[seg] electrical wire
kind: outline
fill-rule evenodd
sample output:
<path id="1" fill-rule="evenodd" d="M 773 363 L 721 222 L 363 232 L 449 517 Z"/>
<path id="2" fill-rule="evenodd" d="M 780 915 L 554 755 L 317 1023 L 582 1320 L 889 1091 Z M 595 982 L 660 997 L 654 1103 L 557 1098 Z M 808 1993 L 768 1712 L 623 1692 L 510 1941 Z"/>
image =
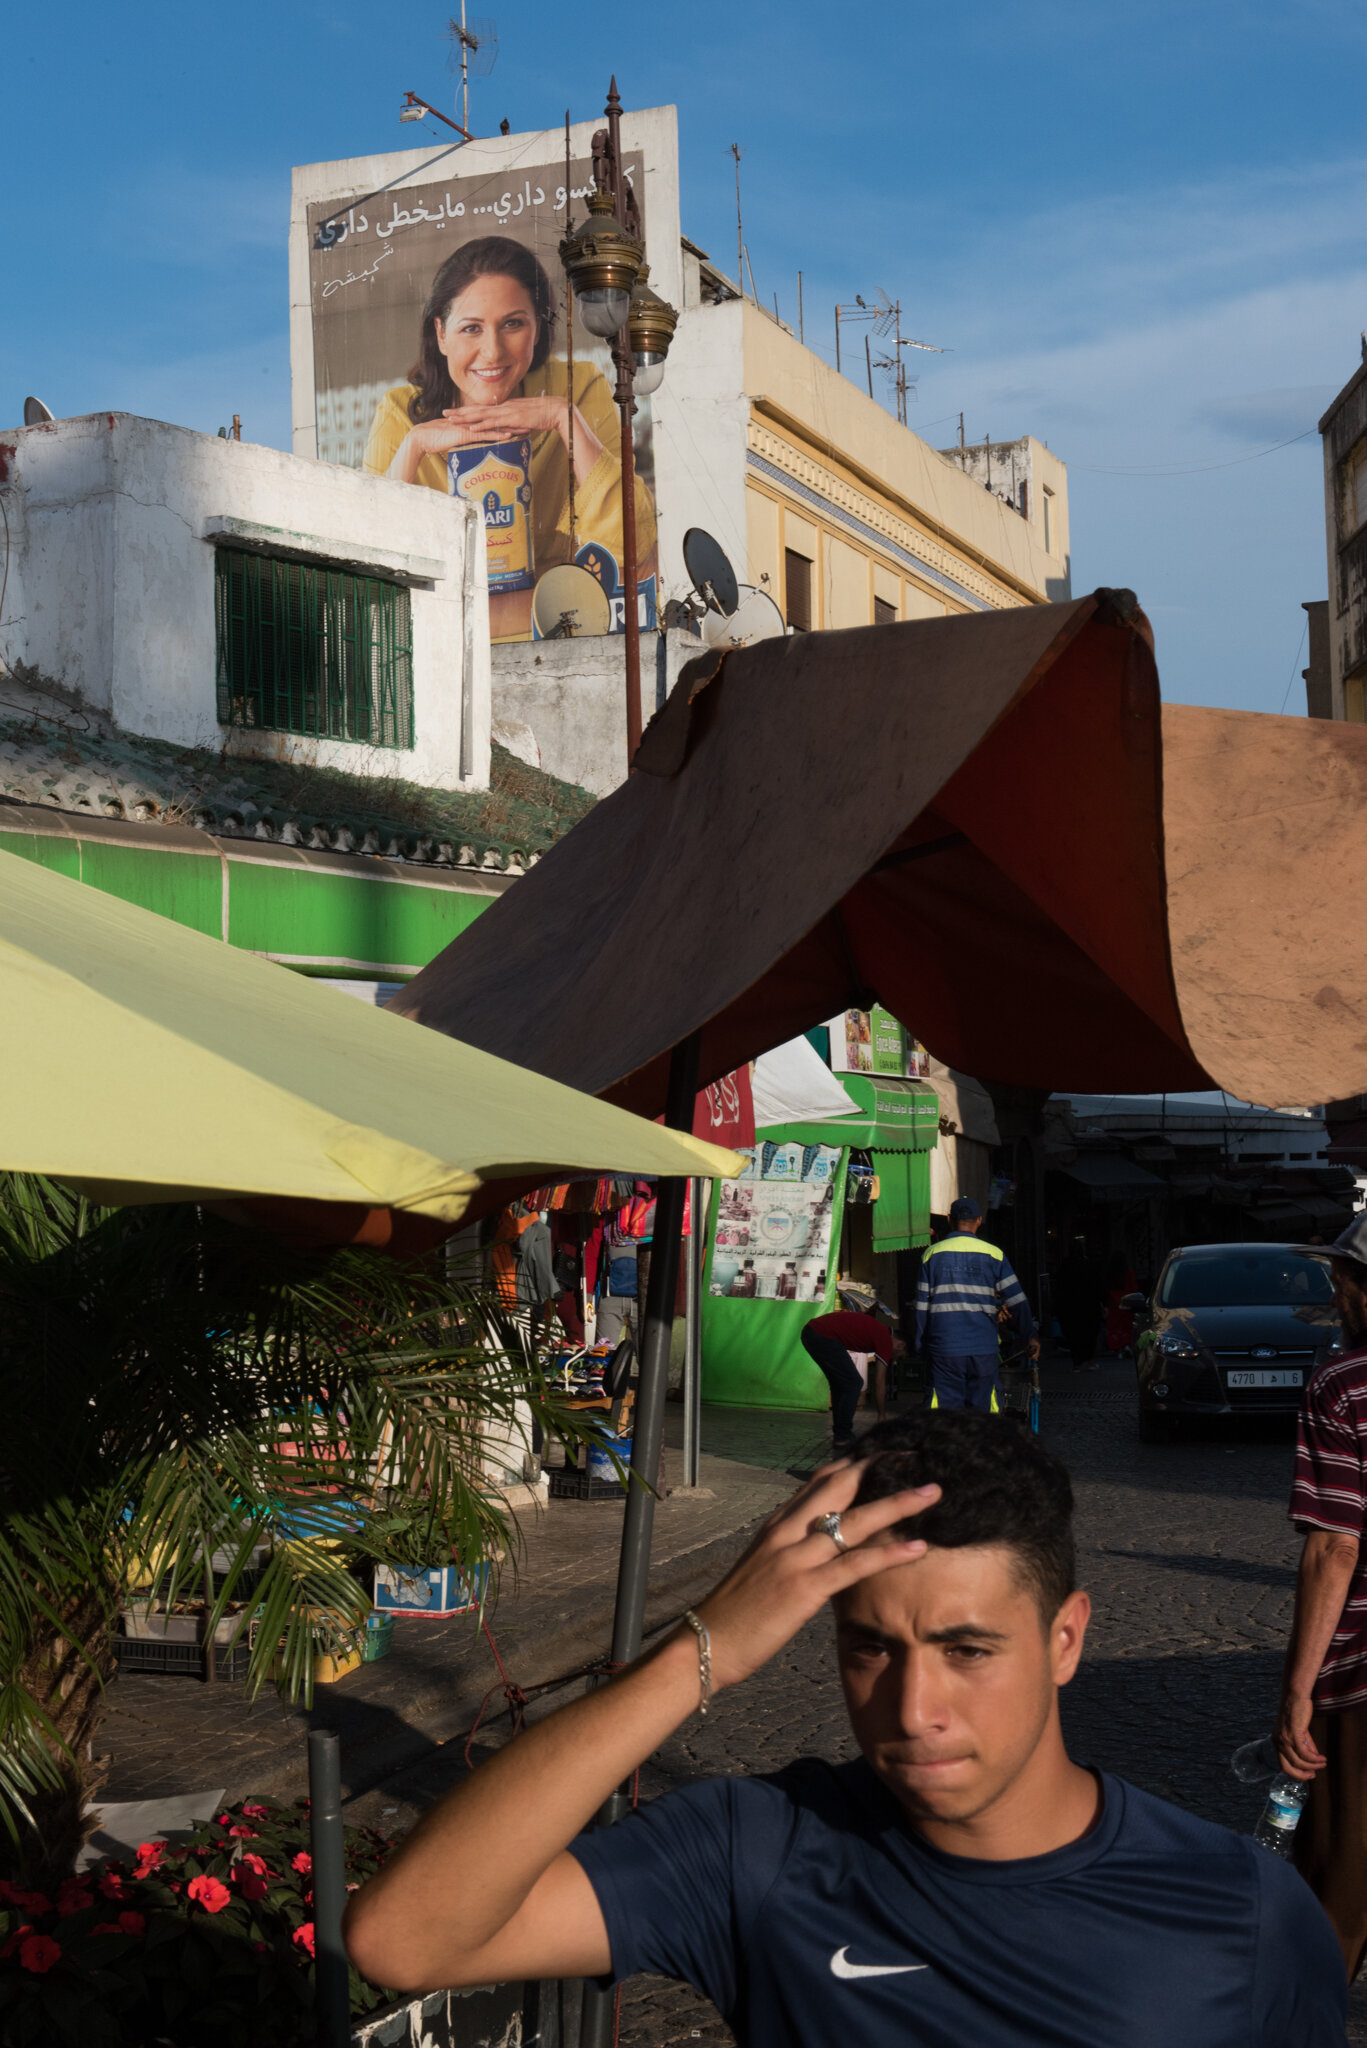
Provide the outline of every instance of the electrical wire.
<path id="1" fill-rule="evenodd" d="M 1168 477 L 1204 473 L 1241 465 L 1261 459 L 1318 433 L 1318 427 L 1311 427 L 1296 435 L 1250 455 L 1225 461 L 1166 468 L 1127 468 L 1091 466 L 1068 462 L 1068 470 L 1091 474 L 1128 477 Z"/>
<path id="2" fill-rule="evenodd" d="M 1300 653 L 1308 632 L 1309 619 L 1307 615 L 1302 628 L 1287 685 L 1279 711 L 1279 715 L 1285 713 L 1287 703 L 1300 661 Z"/>

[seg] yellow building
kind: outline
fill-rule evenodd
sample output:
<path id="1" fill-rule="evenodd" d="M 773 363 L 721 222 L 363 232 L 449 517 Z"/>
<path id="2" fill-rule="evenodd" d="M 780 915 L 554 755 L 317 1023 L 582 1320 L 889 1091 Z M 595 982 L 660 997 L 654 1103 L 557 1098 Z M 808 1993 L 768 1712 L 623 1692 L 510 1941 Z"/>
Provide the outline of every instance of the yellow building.
<path id="1" fill-rule="evenodd" d="M 1067 471 L 1035 438 L 940 452 L 748 298 L 743 299 L 700 251 L 684 241 L 684 311 L 654 415 L 663 594 L 680 593 L 682 533 L 691 525 L 706 526 L 727 550 L 743 581 L 768 591 L 797 630 L 836 628 L 1063 599 L 1070 595 Z"/>

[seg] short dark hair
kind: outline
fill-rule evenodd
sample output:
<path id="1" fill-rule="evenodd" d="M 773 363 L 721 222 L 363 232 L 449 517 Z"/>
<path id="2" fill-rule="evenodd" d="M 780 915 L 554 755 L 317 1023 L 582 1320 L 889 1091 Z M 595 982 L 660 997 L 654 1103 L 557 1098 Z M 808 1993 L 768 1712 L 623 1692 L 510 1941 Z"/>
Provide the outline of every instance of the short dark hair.
<path id="1" fill-rule="evenodd" d="M 902 1490 L 934 1482 L 944 1489 L 936 1505 L 897 1524 L 896 1535 L 947 1548 L 998 1545 L 1011 1550 L 1047 1624 L 1076 1586 L 1076 1556 L 1072 1530 L 1073 1492 L 1066 1466 L 1013 1418 L 965 1410 L 924 1409 L 909 1417 L 878 1425 L 861 1438 L 860 1455 L 865 1461 L 855 1504 L 882 1499 Z"/>

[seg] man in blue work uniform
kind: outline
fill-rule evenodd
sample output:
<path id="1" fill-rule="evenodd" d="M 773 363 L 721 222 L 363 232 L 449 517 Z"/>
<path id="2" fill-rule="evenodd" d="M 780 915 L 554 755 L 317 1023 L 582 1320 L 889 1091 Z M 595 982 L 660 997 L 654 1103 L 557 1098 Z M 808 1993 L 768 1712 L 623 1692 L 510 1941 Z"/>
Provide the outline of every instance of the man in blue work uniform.
<path id="1" fill-rule="evenodd" d="M 973 1408 L 996 1411 L 999 1406 L 997 1383 L 1000 1313 L 1005 1309 L 1018 1338 L 1026 1340 L 1031 1359 L 1039 1358 L 1039 1347 L 1032 1312 L 1009 1261 L 998 1248 L 978 1241 L 983 1212 L 975 1200 L 960 1196 L 950 1207 L 951 1235 L 930 1247 L 922 1262 L 916 1299 L 916 1348 L 928 1365 L 931 1379 L 930 1405 L 943 1408 Z"/>

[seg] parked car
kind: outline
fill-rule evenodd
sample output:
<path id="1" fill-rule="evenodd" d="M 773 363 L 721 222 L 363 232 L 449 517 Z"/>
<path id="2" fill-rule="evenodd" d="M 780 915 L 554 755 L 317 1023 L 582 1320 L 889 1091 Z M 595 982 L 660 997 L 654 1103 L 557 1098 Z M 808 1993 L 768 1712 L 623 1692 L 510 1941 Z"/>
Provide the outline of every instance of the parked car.
<path id="1" fill-rule="evenodd" d="M 1312 1369 L 1341 1346 L 1327 1263 L 1303 1255 L 1287 1244 L 1243 1243 L 1180 1247 L 1166 1258 L 1151 1299 L 1141 1294 L 1126 1296 L 1122 1306 L 1134 1309 L 1139 1434 L 1147 1442 L 1173 1436 L 1186 1418 L 1298 1412 Z"/>

